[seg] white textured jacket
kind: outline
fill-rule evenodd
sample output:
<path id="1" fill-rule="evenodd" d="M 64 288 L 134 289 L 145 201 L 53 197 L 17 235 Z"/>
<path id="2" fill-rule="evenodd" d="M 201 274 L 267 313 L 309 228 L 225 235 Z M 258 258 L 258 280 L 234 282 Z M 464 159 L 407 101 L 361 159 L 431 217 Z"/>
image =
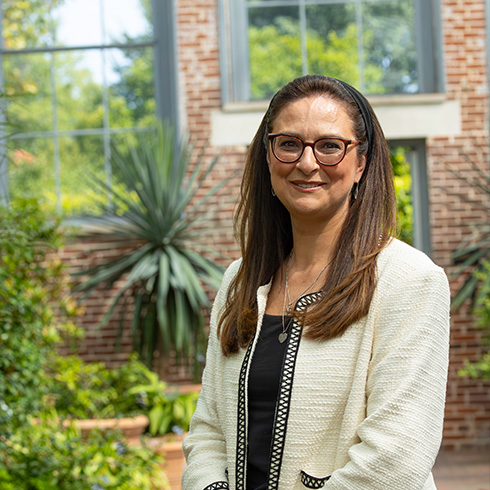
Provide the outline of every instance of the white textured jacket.
<path id="1" fill-rule="evenodd" d="M 302 327 L 294 322 L 286 351 L 274 425 L 268 489 L 291 490 L 310 488 L 322 488 L 328 490 L 435 490 L 431 470 L 441 442 L 448 360 L 450 296 L 446 273 L 421 252 L 397 240 L 393 240 L 380 254 L 377 263 L 378 282 L 368 315 L 348 328 L 341 337 L 321 342 L 302 338 Z M 201 393 L 188 435 L 183 443 L 188 465 L 182 478 L 183 490 L 246 489 L 247 429 L 247 390 L 249 369 L 265 311 L 270 284 L 260 287 L 257 293 L 259 315 L 256 335 L 248 348 L 228 357 L 222 355 L 216 332 L 217 319 L 224 304 L 227 289 L 239 266 L 239 260 L 228 267 L 212 310 L 209 343 Z M 303 308 L 316 298 L 315 293 L 301 297 L 296 307 Z"/>

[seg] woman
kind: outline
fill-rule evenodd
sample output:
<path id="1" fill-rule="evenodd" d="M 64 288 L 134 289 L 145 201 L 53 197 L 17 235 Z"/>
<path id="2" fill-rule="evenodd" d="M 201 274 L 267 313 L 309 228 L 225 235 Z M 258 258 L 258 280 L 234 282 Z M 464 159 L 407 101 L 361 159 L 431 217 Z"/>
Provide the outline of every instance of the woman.
<path id="1" fill-rule="evenodd" d="M 242 259 L 232 264 L 226 272 L 212 311 L 208 351 L 202 391 L 184 447 L 188 465 L 183 476 L 183 490 L 238 489 L 248 490 L 322 488 L 336 490 L 418 490 L 435 489 L 431 471 L 441 440 L 448 358 L 449 290 L 445 273 L 424 254 L 393 238 L 395 227 L 395 203 L 392 174 L 386 141 L 375 115 L 365 98 L 351 86 L 336 79 L 315 75 L 298 78 L 281 89 L 272 100 L 249 150 L 244 173 L 238 215 Z"/>

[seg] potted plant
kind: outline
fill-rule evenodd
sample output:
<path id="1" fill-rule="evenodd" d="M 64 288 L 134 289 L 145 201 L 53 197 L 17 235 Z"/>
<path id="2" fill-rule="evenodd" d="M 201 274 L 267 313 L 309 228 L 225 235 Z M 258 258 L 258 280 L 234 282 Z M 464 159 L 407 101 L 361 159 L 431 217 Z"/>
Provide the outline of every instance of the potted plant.
<path id="1" fill-rule="evenodd" d="M 84 297 L 101 285 L 111 288 L 117 280 L 123 284 L 109 306 L 100 326 L 106 323 L 123 297 L 129 292 L 134 297 L 133 330 L 134 347 L 147 365 L 152 366 L 154 352 L 158 349 L 163 351 L 159 359 L 167 359 L 170 352 L 175 352 L 178 359 L 196 361 L 204 351 L 205 333 L 205 312 L 210 305 L 203 284 L 218 288 L 223 269 L 211 258 L 215 252 L 199 241 L 201 237 L 214 231 L 208 222 L 217 208 L 210 200 L 227 181 L 223 181 L 206 191 L 202 185 L 217 162 L 216 158 L 206 163 L 203 154 L 195 158 L 192 146 L 186 138 L 179 144 L 170 127 L 159 127 L 156 135 L 142 137 L 140 143 L 124 152 L 113 147 L 113 185 L 95 179 L 95 186 L 105 195 L 111 195 L 110 202 L 100 201 L 98 205 L 99 215 L 82 217 L 80 223 L 89 226 L 92 231 L 87 233 L 102 240 L 109 232 L 131 249 L 116 259 L 101 262 L 89 269 L 78 273 L 83 277 L 77 289 L 85 292 Z"/>
<path id="2" fill-rule="evenodd" d="M 187 386 L 182 392 L 177 386 L 170 387 L 138 360 L 134 353 L 127 364 L 108 370 L 103 363 L 87 363 L 75 356 L 59 357 L 50 366 L 51 379 L 48 383 L 48 394 L 45 398 L 45 413 L 52 408 L 61 420 L 61 425 L 67 429 L 77 428 L 85 439 L 90 438 L 94 430 L 105 431 L 113 429 L 123 432 L 126 442 L 133 446 L 143 446 L 163 456 L 165 461 L 163 468 L 171 484 L 180 480 L 185 462 L 182 451 L 182 440 L 189 427 L 190 419 L 195 411 L 200 385 Z M 146 431 L 144 437 L 140 436 Z"/>
<path id="3" fill-rule="evenodd" d="M 200 389 L 200 385 L 188 385 L 184 388 L 174 387 L 168 388 L 166 383 L 159 379 L 156 373 L 147 370 L 145 374 L 147 383 L 135 386 L 128 390 L 128 394 L 138 394 L 143 397 L 148 407 L 149 425 L 149 432 L 153 437 L 147 442 L 148 446 L 165 458 L 164 468 L 171 485 L 179 483 L 186 463 L 182 450 L 182 441 L 189 429 L 190 420 L 195 410 Z"/>
<path id="4" fill-rule="evenodd" d="M 50 377 L 45 398 L 46 409 L 53 408 L 62 419 L 65 427 L 75 425 L 85 435 L 96 428 L 104 430 L 113 429 L 119 429 L 129 439 L 138 437 L 145 431 L 149 423 L 140 393 L 129 393 L 129 388 L 145 380 L 147 368 L 138 360 L 136 355 L 132 355 L 127 363 L 117 368 L 107 369 L 103 362 L 91 363 L 85 362 L 76 356 L 57 356 L 49 365 L 49 371 Z"/>

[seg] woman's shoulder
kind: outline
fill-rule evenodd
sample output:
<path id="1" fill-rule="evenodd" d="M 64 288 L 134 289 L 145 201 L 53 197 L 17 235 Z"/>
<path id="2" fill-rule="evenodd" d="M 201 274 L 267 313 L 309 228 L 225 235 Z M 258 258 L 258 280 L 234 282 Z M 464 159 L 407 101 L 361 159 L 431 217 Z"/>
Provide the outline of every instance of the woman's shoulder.
<path id="1" fill-rule="evenodd" d="M 432 259 L 425 253 L 397 239 L 392 239 L 388 245 L 381 251 L 378 257 L 377 267 L 378 275 L 378 289 L 384 290 L 383 286 L 387 286 L 391 289 L 398 289 L 403 290 L 410 284 L 414 285 L 431 284 L 434 289 L 442 292 L 443 291 L 449 290 L 448 280 L 445 272 L 443 268 L 434 263 Z"/>
<path id="2" fill-rule="evenodd" d="M 241 265 L 242 259 L 234 260 L 226 269 L 224 273 L 218 293 L 215 299 L 215 303 L 219 303 L 224 302 L 225 295 L 227 290 L 228 290 L 233 279 L 237 274 Z"/>
<path id="3" fill-rule="evenodd" d="M 236 276 L 238 272 L 242 262 L 242 258 L 233 261 L 226 269 L 224 273 L 223 280 L 223 285 L 226 285 L 230 283 L 232 279 Z"/>
<path id="4" fill-rule="evenodd" d="M 380 253 L 378 259 L 378 270 L 381 272 L 392 269 L 395 269 L 401 272 L 418 272 L 429 271 L 440 272 L 444 270 L 441 267 L 435 264 L 431 258 L 425 253 L 417 249 L 410 245 L 395 238 L 392 238 L 389 243 Z"/>

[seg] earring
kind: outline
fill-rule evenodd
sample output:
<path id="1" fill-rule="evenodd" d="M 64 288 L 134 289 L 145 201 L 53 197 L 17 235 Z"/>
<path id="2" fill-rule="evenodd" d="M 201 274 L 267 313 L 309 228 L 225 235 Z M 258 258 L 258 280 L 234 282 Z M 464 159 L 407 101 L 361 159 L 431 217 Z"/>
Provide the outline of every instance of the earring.
<path id="1" fill-rule="evenodd" d="M 356 200 L 358 196 L 359 184 L 358 182 L 355 182 L 352 188 L 352 194 L 353 200 Z"/>
<path id="2" fill-rule="evenodd" d="M 276 197 L 276 194 L 273 187 L 271 185 L 271 193 L 273 197 Z"/>

